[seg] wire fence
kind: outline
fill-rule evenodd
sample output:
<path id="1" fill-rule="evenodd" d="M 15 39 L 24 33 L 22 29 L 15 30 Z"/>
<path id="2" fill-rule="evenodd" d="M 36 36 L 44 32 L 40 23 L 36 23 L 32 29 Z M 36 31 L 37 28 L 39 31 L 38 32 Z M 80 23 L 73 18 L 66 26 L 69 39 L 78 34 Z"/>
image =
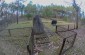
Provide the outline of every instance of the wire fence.
<path id="1" fill-rule="evenodd" d="M 31 35 L 31 29 L 33 28 L 29 27 L 23 27 L 25 28 L 20 28 L 8 29 L 4 29 L 4 30 L 0 32 L 0 36 L 1 40 L 6 42 L 9 43 L 15 47 L 16 51 L 15 50 L 16 55 L 27 55 L 28 54 L 27 51 L 27 46 L 29 43 L 29 38 Z M 12 48 L 11 46 L 10 48 Z"/>
<path id="2" fill-rule="evenodd" d="M 31 27 L 23 27 L 25 28 L 20 28 L 8 29 L 4 29 L 0 34 L 0 35 L 9 36 L 29 36 L 31 32 Z"/>
<path id="3" fill-rule="evenodd" d="M 75 24 L 73 28 L 69 28 L 69 24 L 68 26 L 56 26 L 56 33 L 52 31 L 51 32 L 49 28 L 46 28 L 45 32 L 46 30 L 46 34 L 50 35 L 49 36 L 49 37 L 51 40 L 50 39 L 51 42 L 52 43 L 49 42 L 49 45 L 47 49 L 45 47 L 43 52 L 44 54 L 42 55 L 57 55 L 55 54 L 60 55 L 62 55 L 71 48 L 73 47 L 77 34 L 77 33 L 73 31 L 75 28 Z M 44 33 L 41 34 L 36 35 L 38 36 L 43 36 L 42 34 Z M 46 43 L 47 39 L 43 44 L 48 43 L 47 41 Z M 32 37 L 35 36 L 35 35 L 32 35 Z M 42 38 L 39 39 L 44 40 Z M 42 40 L 41 43 L 39 45 L 41 44 L 42 45 Z M 32 53 L 33 55 L 33 50 Z M 40 54 L 40 55 L 42 54 L 43 53 Z M 57 34 L 58 34 L 58 35 L 57 36 Z M 44 36 L 44 37 L 45 37 L 46 36 Z M 55 40 L 56 39 L 58 40 Z M 39 41 L 40 43 L 40 40 Z M 47 52 L 46 53 L 46 51 L 47 51 Z M 39 54 L 38 54 L 38 55 L 39 55 Z"/>
<path id="4" fill-rule="evenodd" d="M 59 25 L 61 26 L 56 26 L 56 32 L 50 31 L 50 29 L 45 27 L 46 33 L 49 37 L 53 43 L 52 44 L 54 45 L 51 46 L 50 44 L 51 48 L 50 46 L 49 51 L 45 49 L 47 51 L 50 53 L 52 53 L 52 55 L 56 55 L 57 54 L 62 55 L 63 54 L 72 47 L 73 47 L 76 37 L 77 33 L 73 31 L 75 29 L 75 25 L 71 28 L 70 29 L 70 25 L 65 26 L 63 25 Z M 24 54 L 25 55 L 28 53 L 23 51 L 26 51 L 27 45 L 30 43 L 28 42 L 29 40 L 30 35 L 31 37 L 32 27 L 25 27 L 23 28 L 18 28 L 10 29 L 6 29 L 2 31 L 1 31 L 0 35 L 2 36 L 3 40 L 10 42 L 11 44 L 16 46 L 17 49 L 22 49 L 22 51 L 17 50 L 19 51 L 17 52 L 22 52 L 22 55 Z M 57 53 L 54 53 L 55 52 Z"/>
<path id="5" fill-rule="evenodd" d="M 63 27 L 61 26 L 56 26 L 56 32 L 62 39 L 63 37 L 63 41 L 61 49 L 59 55 L 62 55 L 63 54 L 68 50 L 73 47 L 77 34 L 77 33 L 73 31 L 75 28 L 75 24 L 73 29 L 72 27 L 70 30 L 69 26 L 68 24 L 67 29 L 64 25 Z"/>

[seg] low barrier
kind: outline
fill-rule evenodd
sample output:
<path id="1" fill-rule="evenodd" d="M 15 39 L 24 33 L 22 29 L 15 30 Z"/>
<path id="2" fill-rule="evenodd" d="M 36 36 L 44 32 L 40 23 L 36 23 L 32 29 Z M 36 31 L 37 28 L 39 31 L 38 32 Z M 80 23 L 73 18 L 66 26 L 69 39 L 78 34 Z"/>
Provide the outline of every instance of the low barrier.
<path id="1" fill-rule="evenodd" d="M 31 27 L 23 27 L 25 28 L 20 28 L 8 29 L 4 29 L 4 30 L 0 32 L 0 35 L 5 36 L 11 36 L 9 37 L 14 36 L 29 36 L 29 34 L 31 31 Z"/>
<path id="2" fill-rule="evenodd" d="M 77 33 L 72 30 L 75 30 L 75 25 L 73 29 L 70 29 L 69 26 L 70 25 L 66 26 L 69 28 L 67 28 L 60 26 L 56 26 L 56 32 L 62 39 L 63 37 L 63 40 L 61 48 L 59 55 L 63 55 L 66 51 L 73 47 L 77 34 Z"/>
<path id="3" fill-rule="evenodd" d="M 50 31 L 48 31 L 46 32 L 50 33 L 51 37 L 52 36 L 58 34 L 60 37 L 61 38 L 63 39 L 62 44 L 60 47 L 59 54 L 60 55 L 62 55 L 71 48 L 73 47 L 77 34 L 77 33 L 72 30 L 75 30 L 75 24 L 73 29 L 70 29 L 70 25 L 66 26 L 62 25 L 58 25 L 57 27 L 56 25 L 56 32 L 54 33 Z M 12 37 L 11 36 L 30 36 L 32 31 L 31 32 L 32 28 L 30 27 L 23 27 L 25 28 L 21 28 L 7 29 L 3 30 L 0 34 L 1 35 L 8 36 Z M 7 34 L 2 34 L 5 33 Z M 30 35 L 29 33 L 30 31 Z M 26 39 L 25 41 L 27 41 Z M 47 29 L 46 28 L 46 30 L 47 30 Z M 55 34 L 55 33 L 56 33 L 57 34 Z M 17 34 L 18 35 L 16 35 L 16 34 Z"/>

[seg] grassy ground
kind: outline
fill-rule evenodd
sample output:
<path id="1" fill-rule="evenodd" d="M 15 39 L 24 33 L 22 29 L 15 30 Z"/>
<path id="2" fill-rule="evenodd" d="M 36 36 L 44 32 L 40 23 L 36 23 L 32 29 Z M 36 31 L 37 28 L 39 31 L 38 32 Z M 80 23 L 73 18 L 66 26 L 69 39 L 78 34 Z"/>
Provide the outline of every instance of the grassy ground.
<path id="1" fill-rule="evenodd" d="M 6 28 L 9 29 L 19 28 L 28 27 L 32 27 L 32 21 L 26 21 L 24 22 L 19 22 L 18 24 L 16 23 L 10 25 Z"/>
<path id="2" fill-rule="evenodd" d="M 28 36 L 28 34 L 30 30 L 30 29 L 27 28 L 23 29 L 15 29 L 16 28 L 21 28 L 28 27 L 32 27 L 32 23 L 33 25 L 32 21 L 25 21 L 23 22 L 19 22 L 19 24 L 15 23 L 8 26 L 6 29 L 13 29 L 13 30 L 10 31 L 12 36 L 19 36 L 23 35 L 21 36 L 25 35 L 23 36 Z M 42 19 L 42 21 L 46 28 L 47 26 L 49 29 L 54 31 L 55 33 L 55 26 L 52 26 L 51 24 L 51 20 L 47 19 Z M 56 25 L 66 25 L 67 26 L 69 24 L 71 28 L 74 23 L 70 23 L 63 21 L 58 21 L 58 24 Z M 4 30 L 1 34 L 6 35 L 10 35 L 8 32 L 8 30 Z"/>
<path id="3" fill-rule="evenodd" d="M 33 24 L 31 20 L 29 21 L 19 22 L 19 24 L 16 23 L 12 24 L 8 27 L 6 28 L 8 29 L 19 28 L 28 27 L 32 27 L 32 23 Z M 42 21 L 44 24 L 45 25 L 48 27 L 52 26 L 51 23 L 52 20 L 48 19 L 44 19 L 43 17 Z M 67 23 L 69 22 L 61 21 L 59 20 L 57 24 L 58 25 L 73 25 L 75 23 Z"/>
<path id="4" fill-rule="evenodd" d="M 4 39 L 6 42 L 10 42 L 13 45 L 17 46 L 18 48 L 24 49 L 22 51 L 24 53 L 24 51 L 26 51 L 26 46 L 27 46 L 29 40 L 30 34 L 31 33 L 31 29 L 29 29 L 27 28 L 27 29 L 14 29 L 14 28 L 24 28 L 24 27 L 32 27 L 32 21 L 19 22 L 19 24 L 16 24 L 16 23 L 12 24 L 5 29 L 14 29 L 14 30 L 11 30 L 11 37 L 9 37 L 8 31 L 6 30 L 6 32 L 4 31 L 1 34 L 3 34 L 4 35 L 6 33 L 8 34 L 8 36 L 4 36 L 3 38 L 4 38 Z M 50 30 L 55 31 L 55 27 L 51 25 L 51 20 L 48 20 L 48 19 L 42 19 L 42 21 L 46 27 L 48 27 Z M 55 46 L 57 45 L 59 46 L 59 43 L 61 43 L 59 42 L 59 38 L 58 38 L 59 36 L 54 36 L 54 37 L 51 37 L 51 40 L 53 41 Z M 73 23 L 68 23 L 63 21 L 58 21 L 58 25 L 67 25 L 70 24 L 73 25 Z M 40 55 L 44 55 L 42 53 Z M 54 55 L 56 55 L 55 53 Z M 56 51 L 58 52 L 57 50 Z M 56 52 L 55 52 L 56 53 Z M 25 54 L 24 54 L 25 55 Z"/>

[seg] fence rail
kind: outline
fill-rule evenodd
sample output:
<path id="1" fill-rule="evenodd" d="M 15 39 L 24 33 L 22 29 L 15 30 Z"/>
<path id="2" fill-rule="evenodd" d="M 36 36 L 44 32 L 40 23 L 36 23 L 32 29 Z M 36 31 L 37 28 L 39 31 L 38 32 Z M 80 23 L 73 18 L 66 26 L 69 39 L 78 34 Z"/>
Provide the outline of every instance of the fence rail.
<path id="1" fill-rule="evenodd" d="M 67 29 L 64 27 L 60 26 L 56 26 L 56 33 L 63 38 L 63 40 L 61 48 L 59 55 L 63 55 L 66 51 L 73 47 L 77 34 L 77 33 L 73 31 L 75 28 L 75 24 L 73 29 L 69 29 L 69 24 Z M 68 35 L 69 34 L 71 35 Z M 66 37 L 66 35 L 67 35 L 67 36 Z M 70 44 L 69 45 L 69 43 L 70 43 Z M 67 46 L 68 46 L 68 47 L 67 48 Z"/>
<path id="2" fill-rule="evenodd" d="M 75 24 L 73 28 L 70 28 L 70 25 L 65 26 L 61 25 L 57 25 L 59 26 L 56 26 L 56 34 L 51 31 L 47 31 L 48 32 L 49 32 L 51 36 L 53 35 L 54 35 L 59 34 L 57 35 L 61 36 L 62 40 L 63 38 L 62 45 L 60 46 L 61 48 L 59 54 L 60 55 L 64 54 L 66 51 L 73 47 L 76 37 L 77 33 L 73 31 L 75 28 Z M 32 31 L 32 27 L 25 27 L 23 28 L 18 28 L 10 29 L 6 29 L 2 31 L 1 31 L 0 35 L 7 35 L 11 37 L 11 36 L 29 36 L 29 31 L 31 36 L 31 31 L 32 33 L 31 29 Z M 5 34 L 2 33 L 7 33 Z M 45 29 L 47 30 L 47 28 Z M 16 35 L 16 34 L 17 34 L 18 35 Z M 69 46 L 69 47 L 68 48 L 68 46 Z M 52 34 L 52 35 L 51 35 L 51 34 Z"/>
<path id="3" fill-rule="evenodd" d="M 20 28 L 8 29 L 4 29 L 4 30 L 0 32 L 0 35 L 5 36 L 11 36 L 9 37 L 14 36 L 22 36 L 20 35 L 24 36 L 28 36 L 30 31 L 31 34 L 31 29 L 33 28 L 29 27 L 23 27 L 25 28 Z"/>

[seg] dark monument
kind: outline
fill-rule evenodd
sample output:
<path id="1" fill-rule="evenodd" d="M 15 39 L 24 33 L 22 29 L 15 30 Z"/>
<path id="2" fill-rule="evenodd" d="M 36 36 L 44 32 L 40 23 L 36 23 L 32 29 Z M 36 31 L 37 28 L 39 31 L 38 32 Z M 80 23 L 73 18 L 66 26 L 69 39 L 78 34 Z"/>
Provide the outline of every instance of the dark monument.
<path id="1" fill-rule="evenodd" d="M 44 27 L 39 15 L 36 15 L 33 20 L 33 29 L 34 33 L 39 34 L 40 33 L 44 33 L 45 31 L 44 32 Z"/>
<path id="2" fill-rule="evenodd" d="M 29 45 L 27 47 L 28 52 L 31 52 L 31 54 L 29 53 L 31 55 L 35 55 L 39 53 L 41 50 L 42 52 L 44 48 L 46 48 L 49 43 L 49 38 L 46 33 L 44 29 L 44 26 L 41 20 L 39 15 L 36 15 L 33 20 L 33 26 L 30 39 L 29 41 Z"/>

